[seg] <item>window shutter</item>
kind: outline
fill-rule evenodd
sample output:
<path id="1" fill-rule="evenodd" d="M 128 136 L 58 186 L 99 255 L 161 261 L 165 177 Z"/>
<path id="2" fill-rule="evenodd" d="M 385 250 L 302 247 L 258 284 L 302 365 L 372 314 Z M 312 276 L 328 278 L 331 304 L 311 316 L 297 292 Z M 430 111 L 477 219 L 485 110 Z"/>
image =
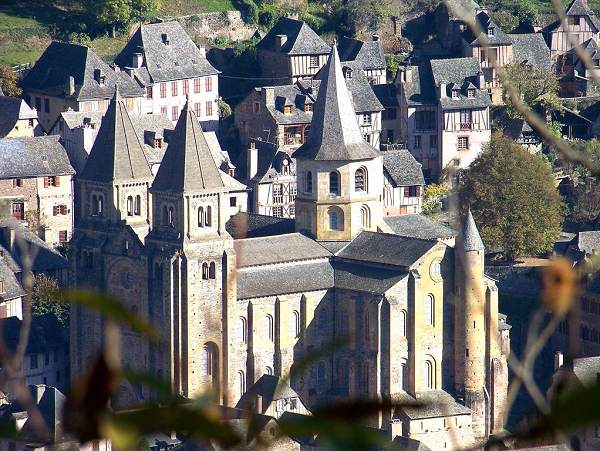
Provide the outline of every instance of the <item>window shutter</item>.
<path id="1" fill-rule="evenodd" d="M 44 177 L 44 187 L 47 188 L 48 186 L 48 177 Z"/>

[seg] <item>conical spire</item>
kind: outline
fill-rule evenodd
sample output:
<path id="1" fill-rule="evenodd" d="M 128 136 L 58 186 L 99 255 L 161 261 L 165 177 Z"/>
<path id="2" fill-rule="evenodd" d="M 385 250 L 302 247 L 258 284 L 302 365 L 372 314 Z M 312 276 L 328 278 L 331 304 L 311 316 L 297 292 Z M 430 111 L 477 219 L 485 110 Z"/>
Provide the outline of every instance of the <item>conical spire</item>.
<path id="1" fill-rule="evenodd" d="M 369 159 L 380 155 L 378 151 L 364 141 L 356 118 L 356 114 L 345 80 L 336 46 L 334 43 L 327 63 L 322 70 L 321 81 L 313 115 L 308 141 L 294 153 L 294 157 L 316 160 L 341 161 Z"/>
<path id="2" fill-rule="evenodd" d="M 460 237 L 462 245 L 465 251 L 484 251 L 484 245 L 482 240 L 470 209 L 469 209 L 463 221 L 461 233 Z"/>
<path id="3" fill-rule="evenodd" d="M 152 186 L 152 190 L 181 193 L 223 189 L 224 185 L 203 132 L 194 113 L 189 109 L 189 99 L 181 112 L 170 142 Z"/>
<path id="4" fill-rule="evenodd" d="M 117 180 L 152 178 L 150 167 L 145 155 L 143 146 L 137 135 L 125 106 L 119 95 L 118 87 L 115 87 L 115 93 L 104 116 L 97 136 L 85 166 L 78 178 L 103 182 L 111 182 Z"/>

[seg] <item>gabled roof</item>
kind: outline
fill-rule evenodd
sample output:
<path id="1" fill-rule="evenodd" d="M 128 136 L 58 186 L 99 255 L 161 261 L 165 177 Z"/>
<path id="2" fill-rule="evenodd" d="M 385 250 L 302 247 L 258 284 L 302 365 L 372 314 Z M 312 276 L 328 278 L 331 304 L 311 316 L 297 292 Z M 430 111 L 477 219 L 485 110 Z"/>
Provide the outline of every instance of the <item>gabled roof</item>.
<path id="1" fill-rule="evenodd" d="M 434 240 L 425 240 L 403 237 L 393 234 L 365 231 L 363 231 L 352 241 L 340 251 L 335 256 L 345 260 L 351 260 L 406 268 L 410 267 L 438 243 Z"/>
<path id="2" fill-rule="evenodd" d="M 0 95 L 0 138 L 4 137 L 13 129 L 18 120 L 37 119 L 37 111 L 29 106 L 23 99 L 15 97 L 11 97 Z"/>
<path id="3" fill-rule="evenodd" d="M 16 268 L 12 267 L 16 264 L 8 251 L 4 247 L 0 245 L 0 279 L 3 283 L 3 290 L 0 294 L 0 302 L 17 298 L 23 296 L 25 293 L 14 272 L 20 272 L 20 267 Z"/>
<path id="4" fill-rule="evenodd" d="M 361 63 L 354 61 L 342 62 L 342 73 L 345 74 L 349 69 L 351 72 L 351 77 L 345 77 L 346 85 L 350 93 L 353 106 L 356 113 L 377 112 L 381 111 L 385 109 L 375 94 L 373 88 L 364 72 L 361 69 Z M 320 79 L 323 77 L 322 70 L 314 77 Z"/>
<path id="5" fill-rule="evenodd" d="M 433 78 L 434 88 L 442 83 L 446 83 L 446 95 L 439 100 L 442 108 L 449 109 L 457 109 L 469 107 L 476 108 L 484 108 L 492 105 L 487 89 L 476 89 L 473 97 L 468 97 L 467 89 L 461 88 L 466 82 L 470 82 L 475 85 L 479 85 L 479 75 L 482 71 L 479 61 L 476 58 L 468 57 L 466 58 L 440 59 L 430 61 L 432 78 Z M 453 82 L 459 89 L 459 97 L 456 99 L 452 97 L 451 89 L 448 87 Z M 421 92 L 427 89 L 425 86 L 421 86 Z"/>
<path id="6" fill-rule="evenodd" d="M 0 139 L 0 179 L 37 177 L 44 176 L 71 175 L 75 172 L 69 162 L 66 150 L 59 142 L 59 135 L 50 136 L 7 138 Z"/>
<path id="7" fill-rule="evenodd" d="M 430 240 L 454 238 L 458 234 L 453 230 L 439 223 L 437 223 L 423 216 L 416 214 L 408 214 L 399 216 L 388 216 L 384 217 L 384 222 L 392 229 L 395 234 L 406 237 Z"/>
<path id="8" fill-rule="evenodd" d="M 383 158 L 383 166 L 384 170 L 396 187 L 404 186 L 425 185 L 425 183 L 421 165 L 408 150 L 391 150 L 382 152 Z"/>
<path id="9" fill-rule="evenodd" d="M 576 16 L 589 15 L 593 15 L 594 13 L 588 5 L 586 0 L 572 0 L 571 4 L 567 7 L 565 14 L 568 16 Z"/>
<path id="10" fill-rule="evenodd" d="M 188 101 L 183 108 L 167 150 L 164 156 L 157 174 L 152 185 L 152 190 L 178 193 L 187 192 L 196 192 L 210 190 L 224 190 L 224 184 L 220 175 L 205 136 L 196 116 L 190 107 Z"/>
<path id="11" fill-rule="evenodd" d="M 338 161 L 346 161 L 370 159 L 379 156 L 380 152 L 365 142 L 356 119 L 355 112 L 343 74 L 336 46 L 332 50 L 327 63 L 322 71 L 322 80 L 314 110 L 310 133 L 307 141 L 294 153 L 294 157 L 315 160 Z"/>
<path id="12" fill-rule="evenodd" d="M 354 61 L 358 63 L 363 70 L 371 70 L 384 69 L 387 67 L 382 42 L 375 34 L 372 41 L 363 41 L 356 39 L 345 37 L 341 38 L 338 45 L 341 61 L 345 62 L 350 61 Z"/>
<path id="13" fill-rule="evenodd" d="M 461 232 L 459 235 L 459 249 L 463 249 L 466 251 L 474 251 L 472 250 L 483 251 L 484 249 L 484 245 L 478 230 L 472 214 L 469 209 L 466 216 L 463 221 Z"/>
<path id="14" fill-rule="evenodd" d="M 399 282 L 407 277 L 408 273 L 405 268 L 383 268 L 366 265 L 361 262 L 339 261 L 335 260 L 333 264 L 336 289 L 342 289 L 377 294 L 384 294 L 399 283 Z"/>
<path id="15" fill-rule="evenodd" d="M 325 54 L 330 51 L 330 47 L 303 21 L 281 17 L 262 40 L 255 46 L 259 50 L 263 50 L 286 53 L 290 55 L 308 55 Z M 281 49 L 277 48 L 276 37 L 282 35 L 286 37 L 285 43 L 282 45 Z"/>
<path id="16" fill-rule="evenodd" d="M 528 64 L 548 70 L 551 70 L 550 50 L 545 41 L 542 34 L 538 33 L 527 33 L 525 34 L 510 34 L 509 36 L 513 43 L 513 60 L 520 63 Z"/>
<path id="17" fill-rule="evenodd" d="M 477 21 L 483 32 L 476 36 L 470 28 L 463 35 L 466 41 L 472 46 L 479 46 L 487 44 L 492 45 L 511 45 L 513 40 L 493 21 L 487 12 L 483 11 L 479 11 L 476 16 Z M 487 30 L 493 29 L 493 33 L 491 36 Z"/>
<path id="18" fill-rule="evenodd" d="M 275 401 L 280 399 L 295 398 L 299 398 L 298 393 L 292 389 L 288 383 L 284 379 L 271 375 L 263 374 L 244 394 L 237 403 L 236 408 L 247 409 L 251 409 L 254 405 L 258 396 L 262 397 L 262 409 L 261 414 L 265 413 L 270 405 Z"/>
<path id="19" fill-rule="evenodd" d="M 146 93 L 133 79 L 123 72 L 116 72 L 104 62 L 89 48 L 84 46 L 53 41 L 46 49 L 34 66 L 27 74 L 21 84 L 25 91 L 41 92 L 51 96 L 68 97 L 66 92 L 69 76 L 73 76 L 75 84 L 75 93 L 73 97 L 79 101 L 97 99 L 109 99 L 113 97 L 115 85 L 119 86 L 120 92 L 123 97 L 137 97 L 142 96 Z M 100 71 L 105 78 L 104 84 L 100 84 L 94 77 L 96 69 Z"/>
<path id="20" fill-rule="evenodd" d="M 152 82 L 157 82 L 192 78 L 218 74 L 218 70 L 213 67 L 183 28 L 179 22 L 175 21 L 141 25 L 130 39 L 124 48 L 114 61 L 119 67 L 131 67 L 134 53 L 142 53 L 144 57 L 144 65 Z M 166 42 L 163 41 L 163 35 L 166 35 Z"/>
<path id="21" fill-rule="evenodd" d="M 396 90 L 396 85 L 389 83 L 384 84 L 377 84 L 372 86 L 373 91 L 382 105 L 386 108 L 397 108 L 399 105 Z"/>
<path id="22" fill-rule="evenodd" d="M 294 233 L 295 228 L 295 223 L 293 219 L 287 218 L 277 218 L 272 216 L 240 211 L 231 217 L 226 224 L 226 230 L 234 239 L 253 238 Z"/>
<path id="23" fill-rule="evenodd" d="M 111 101 L 104 117 L 83 171 L 78 175 L 81 180 L 91 180 L 101 182 L 109 182 L 136 179 L 152 178 L 149 165 L 144 152 L 143 144 L 139 139 L 123 101 L 119 97 L 118 88 L 115 96 Z"/>
<path id="24" fill-rule="evenodd" d="M 234 247 L 236 252 L 238 268 L 242 268 L 254 266 L 295 262 L 303 260 L 309 260 L 329 258 L 332 254 L 315 241 L 299 233 L 291 233 L 291 234 L 242 239 L 234 241 Z"/>

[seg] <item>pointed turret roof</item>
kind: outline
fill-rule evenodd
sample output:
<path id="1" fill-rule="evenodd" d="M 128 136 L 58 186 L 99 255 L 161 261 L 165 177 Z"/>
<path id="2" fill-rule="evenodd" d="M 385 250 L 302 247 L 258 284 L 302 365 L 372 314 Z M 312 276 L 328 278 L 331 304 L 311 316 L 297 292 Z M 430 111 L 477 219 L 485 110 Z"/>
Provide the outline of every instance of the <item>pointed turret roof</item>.
<path id="1" fill-rule="evenodd" d="M 170 142 L 152 186 L 152 190 L 181 193 L 223 189 L 224 185 L 206 139 L 195 115 L 189 107 L 189 102 L 186 102 L 175 128 Z"/>
<path id="2" fill-rule="evenodd" d="M 77 178 L 102 182 L 109 182 L 120 180 L 147 178 L 153 177 L 145 155 L 143 146 L 136 133 L 124 103 L 120 98 L 118 86 L 102 121 L 98 134 L 84 168 Z"/>
<path id="3" fill-rule="evenodd" d="M 314 106 L 314 111 L 308 140 L 294 153 L 293 157 L 316 160 L 339 161 L 363 160 L 376 157 L 380 155 L 379 151 L 365 142 L 357 121 L 354 107 L 345 81 L 336 46 L 334 44 L 327 63 L 323 69 L 317 100 Z"/>
<path id="4" fill-rule="evenodd" d="M 566 16 L 579 15 L 587 15 L 594 14 L 593 12 L 585 0 L 573 0 L 566 10 Z"/>
<path id="5" fill-rule="evenodd" d="M 460 237 L 460 241 L 465 251 L 475 251 L 473 250 L 484 251 L 484 245 L 482 240 L 470 209 L 469 209 L 466 216 L 463 221 Z"/>

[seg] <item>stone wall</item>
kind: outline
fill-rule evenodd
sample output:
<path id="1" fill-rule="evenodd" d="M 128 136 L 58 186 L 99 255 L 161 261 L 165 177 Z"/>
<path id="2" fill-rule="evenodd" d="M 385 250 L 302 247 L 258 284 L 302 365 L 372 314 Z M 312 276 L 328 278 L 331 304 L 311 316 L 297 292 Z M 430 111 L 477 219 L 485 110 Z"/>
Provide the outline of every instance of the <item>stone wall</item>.
<path id="1" fill-rule="evenodd" d="M 178 20 L 195 42 L 201 41 L 204 39 L 213 39 L 217 37 L 224 37 L 230 40 L 235 41 L 249 39 L 257 30 L 256 26 L 246 24 L 243 20 L 240 11 L 228 11 L 224 12 L 205 13 L 194 15 L 178 17 Z"/>

